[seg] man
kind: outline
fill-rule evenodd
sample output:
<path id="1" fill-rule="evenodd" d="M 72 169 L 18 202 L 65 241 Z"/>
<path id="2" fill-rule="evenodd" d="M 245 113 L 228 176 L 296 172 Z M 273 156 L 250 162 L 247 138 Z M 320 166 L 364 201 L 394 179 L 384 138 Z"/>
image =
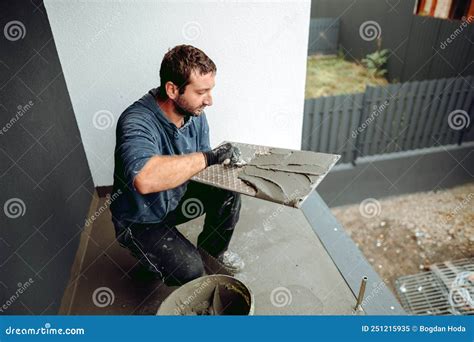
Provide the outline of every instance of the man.
<path id="1" fill-rule="evenodd" d="M 179 45 L 167 52 L 162 61 L 160 71 L 160 87 L 152 90 L 126 109 L 119 118 L 116 133 L 114 183 L 113 192 L 122 194 L 112 202 L 111 209 L 118 241 L 124 247 L 128 248 L 139 261 L 169 285 L 180 285 L 205 274 L 200 252 L 217 258 L 226 268 L 237 272 L 244 265 L 238 255 L 227 250 L 235 226 L 238 220 L 241 206 L 240 194 L 189 181 L 192 176 L 209 166 L 233 159 L 238 152 L 231 144 L 225 144 L 211 151 L 209 140 L 209 129 L 204 108 L 213 104 L 211 92 L 215 84 L 216 67 L 213 61 L 201 50 L 189 45 Z M 199 250 L 177 230 L 175 226 L 206 213 L 204 226 L 197 243 Z"/>

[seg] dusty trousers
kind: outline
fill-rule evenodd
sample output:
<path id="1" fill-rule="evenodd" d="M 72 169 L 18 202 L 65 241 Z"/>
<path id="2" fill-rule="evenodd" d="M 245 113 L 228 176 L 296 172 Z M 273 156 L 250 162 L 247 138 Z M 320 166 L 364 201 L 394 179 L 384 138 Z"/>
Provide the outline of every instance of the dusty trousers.
<path id="1" fill-rule="evenodd" d="M 117 239 L 121 246 L 129 249 L 142 265 L 162 279 L 168 286 L 181 285 L 204 274 L 204 266 L 197 248 L 177 230 L 176 225 L 184 223 L 205 214 L 204 226 L 198 237 L 197 246 L 203 249 L 213 256 L 218 257 L 227 250 L 240 215 L 241 203 L 240 194 L 191 181 L 187 184 L 187 189 L 175 210 L 168 213 L 163 221 L 159 223 L 135 223 L 125 226 L 113 219 L 116 231 Z"/>

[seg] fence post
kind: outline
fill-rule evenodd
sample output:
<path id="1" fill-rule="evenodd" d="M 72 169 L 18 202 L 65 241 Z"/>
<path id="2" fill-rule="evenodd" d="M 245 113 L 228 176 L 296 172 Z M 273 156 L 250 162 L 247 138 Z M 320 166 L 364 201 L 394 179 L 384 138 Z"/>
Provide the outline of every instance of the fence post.
<path id="1" fill-rule="evenodd" d="M 357 129 L 361 126 L 364 119 L 365 110 L 364 112 L 365 105 L 364 107 L 367 89 L 366 85 L 360 104 L 360 111 L 359 120 L 358 124 L 356 128 Z M 359 152 L 360 148 L 360 135 L 362 134 L 357 134 L 355 141 L 355 146 L 353 152 L 353 156 L 351 162 L 351 163 L 354 167 L 356 164 L 356 160 L 359 156 L 358 150 Z"/>
<path id="2" fill-rule="evenodd" d="M 458 142 L 459 147 L 463 142 L 463 140 L 466 132 L 467 134 L 471 128 L 472 130 L 472 126 L 474 126 L 474 124 L 472 121 L 470 127 L 469 125 L 464 129 L 462 129 L 459 135 Z M 468 116 L 470 120 L 472 116 L 473 120 L 474 119 L 474 115 L 470 114 L 473 113 L 474 113 L 474 99 L 473 101 L 472 99 L 470 108 L 468 111 Z"/>

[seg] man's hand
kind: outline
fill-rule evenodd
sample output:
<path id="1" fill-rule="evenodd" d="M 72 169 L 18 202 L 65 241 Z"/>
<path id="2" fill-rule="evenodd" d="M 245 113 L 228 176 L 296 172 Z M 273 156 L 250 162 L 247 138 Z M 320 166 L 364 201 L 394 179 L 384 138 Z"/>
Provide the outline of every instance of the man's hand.
<path id="1" fill-rule="evenodd" d="M 232 164 L 238 161 L 240 157 L 240 151 L 238 147 L 234 146 L 230 143 L 226 143 L 221 145 L 210 151 L 203 152 L 206 162 L 206 166 L 212 166 L 210 165 L 221 164 L 225 162 L 223 161 L 230 160 L 231 165 Z"/>

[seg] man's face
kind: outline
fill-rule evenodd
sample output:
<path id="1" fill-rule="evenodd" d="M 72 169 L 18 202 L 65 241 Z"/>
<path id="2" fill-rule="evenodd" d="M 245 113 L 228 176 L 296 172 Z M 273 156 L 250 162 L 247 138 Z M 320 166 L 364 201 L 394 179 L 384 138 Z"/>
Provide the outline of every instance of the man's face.
<path id="1" fill-rule="evenodd" d="M 184 93 L 177 96 L 174 102 L 178 113 L 185 115 L 199 116 L 207 106 L 211 106 L 213 102 L 211 92 L 215 85 L 215 73 L 210 73 L 202 75 L 196 72 L 191 72 L 190 81 L 186 87 Z"/>

